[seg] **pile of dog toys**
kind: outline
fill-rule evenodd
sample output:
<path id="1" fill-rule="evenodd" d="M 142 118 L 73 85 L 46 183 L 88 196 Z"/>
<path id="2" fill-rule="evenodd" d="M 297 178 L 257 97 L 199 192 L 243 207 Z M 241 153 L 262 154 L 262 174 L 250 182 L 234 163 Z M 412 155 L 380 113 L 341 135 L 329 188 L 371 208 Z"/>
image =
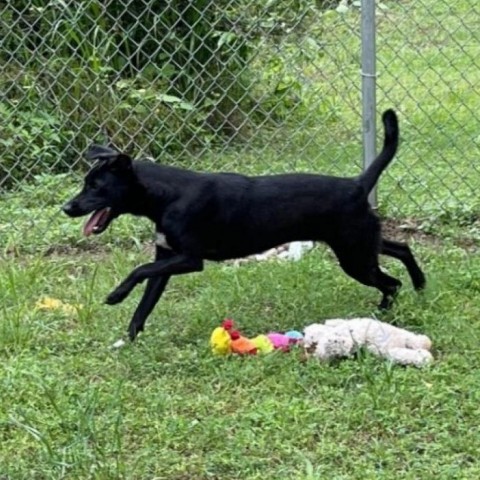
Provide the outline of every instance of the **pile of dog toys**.
<path id="1" fill-rule="evenodd" d="M 221 355 L 237 354 L 246 355 L 266 354 L 276 350 L 288 352 L 293 345 L 303 342 L 303 334 L 297 331 L 293 330 L 284 333 L 272 332 L 266 334 L 262 334 L 250 339 L 241 335 L 239 331 L 234 329 L 234 322 L 230 319 L 225 319 L 219 327 L 215 328 L 210 337 L 210 346 L 214 354 Z"/>
<path id="2" fill-rule="evenodd" d="M 360 348 L 364 348 L 372 354 L 400 365 L 409 365 L 420 367 L 430 364 L 434 359 L 431 353 L 432 343 L 430 338 L 425 335 L 412 332 L 372 318 L 354 318 L 350 319 L 330 319 L 320 323 L 315 323 L 304 327 L 304 334 L 294 330 L 284 333 L 271 332 L 265 335 L 259 335 L 250 339 L 243 336 L 234 328 L 234 322 L 230 319 L 224 320 L 221 326 L 216 328 L 211 335 L 210 344 L 213 353 L 219 355 L 239 354 L 244 355 L 266 354 L 275 350 L 289 351 L 293 345 L 301 345 L 305 354 L 309 357 L 313 356 L 323 361 L 329 361 L 335 359 L 354 357 Z"/>

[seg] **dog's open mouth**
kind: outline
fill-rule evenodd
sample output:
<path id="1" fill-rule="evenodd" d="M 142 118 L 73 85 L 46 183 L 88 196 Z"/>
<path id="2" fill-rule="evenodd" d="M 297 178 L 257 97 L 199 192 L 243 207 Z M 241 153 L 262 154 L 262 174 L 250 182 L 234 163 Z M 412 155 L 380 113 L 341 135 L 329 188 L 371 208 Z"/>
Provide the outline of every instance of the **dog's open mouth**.
<path id="1" fill-rule="evenodd" d="M 86 237 L 92 234 L 97 234 L 101 233 L 105 230 L 109 223 L 111 218 L 111 208 L 108 207 L 95 211 L 90 217 L 84 226 L 83 232 Z"/>

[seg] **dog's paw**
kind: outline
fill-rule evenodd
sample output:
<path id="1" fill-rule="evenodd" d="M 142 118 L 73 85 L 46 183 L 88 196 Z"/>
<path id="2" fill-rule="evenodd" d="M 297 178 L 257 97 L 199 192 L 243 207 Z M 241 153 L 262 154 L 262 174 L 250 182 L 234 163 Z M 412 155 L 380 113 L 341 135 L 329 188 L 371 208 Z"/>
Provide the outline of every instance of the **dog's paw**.
<path id="1" fill-rule="evenodd" d="M 414 282 L 414 286 L 415 290 L 420 291 L 424 290 L 426 286 L 426 279 L 424 275 L 422 273 L 415 278 Z"/>
<path id="2" fill-rule="evenodd" d="M 142 325 L 137 325 L 133 323 L 129 324 L 128 333 L 130 339 L 132 342 L 135 341 L 136 338 L 138 334 L 139 333 L 144 330 Z"/>
<path id="3" fill-rule="evenodd" d="M 384 312 L 389 310 L 392 308 L 394 301 L 394 299 L 392 297 L 388 296 L 384 296 L 381 301 L 378 305 L 377 307 L 380 312 Z"/>
<path id="4" fill-rule="evenodd" d="M 108 295 L 105 301 L 106 304 L 110 305 L 114 305 L 122 302 L 128 295 L 130 291 L 130 290 L 123 287 L 118 287 L 118 288 Z"/>

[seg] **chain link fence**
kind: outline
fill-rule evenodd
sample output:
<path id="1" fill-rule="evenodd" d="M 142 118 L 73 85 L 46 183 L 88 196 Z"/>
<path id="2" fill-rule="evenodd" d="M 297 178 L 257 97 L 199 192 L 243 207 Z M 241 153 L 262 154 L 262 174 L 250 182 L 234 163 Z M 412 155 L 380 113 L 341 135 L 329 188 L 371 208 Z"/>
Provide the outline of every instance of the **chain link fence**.
<path id="1" fill-rule="evenodd" d="M 49 242 L 77 241 L 66 229 L 69 221 L 58 214 L 59 206 L 74 191 L 87 165 L 81 156 L 89 143 L 106 141 L 106 132 L 118 147 L 137 156 L 147 155 L 159 162 L 206 170 L 231 170 L 249 174 L 288 171 L 309 171 L 340 175 L 355 175 L 362 169 L 361 24 L 361 2 L 345 0 L 269 0 L 261 3 L 242 0 L 50 0 L 5 1 L 0 7 L 0 111 L 2 119 L 0 134 L 0 232 L 2 248 L 16 248 L 30 234 Z M 480 175 L 478 157 L 480 138 L 480 6 L 476 0 L 387 0 L 376 4 L 377 82 L 377 115 L 391 106 L 400 114 L 402 144 L 396 160 L 380 180 L 378 200 L 381 213 L 389 217 L 416 220 L 434 225 L 440 222 L 474 223 L 478 219 Z"/>

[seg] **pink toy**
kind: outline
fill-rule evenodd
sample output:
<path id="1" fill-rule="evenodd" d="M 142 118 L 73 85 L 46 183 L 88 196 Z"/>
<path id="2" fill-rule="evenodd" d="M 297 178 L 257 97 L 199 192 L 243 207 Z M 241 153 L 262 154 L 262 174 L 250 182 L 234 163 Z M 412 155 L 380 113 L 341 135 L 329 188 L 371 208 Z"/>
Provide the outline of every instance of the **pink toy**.
<path id="1" fill-rule="evenodd" d="M 287 352 L 285 351 L 289 351 L 291 342 L 290 343 L 290 338 L 286 335 L 281 333 L 275 332 L 271 332 L 266 335 L 267 336 L 273 345 L 275 350 L 276 349 L 281 350 Z"/>

